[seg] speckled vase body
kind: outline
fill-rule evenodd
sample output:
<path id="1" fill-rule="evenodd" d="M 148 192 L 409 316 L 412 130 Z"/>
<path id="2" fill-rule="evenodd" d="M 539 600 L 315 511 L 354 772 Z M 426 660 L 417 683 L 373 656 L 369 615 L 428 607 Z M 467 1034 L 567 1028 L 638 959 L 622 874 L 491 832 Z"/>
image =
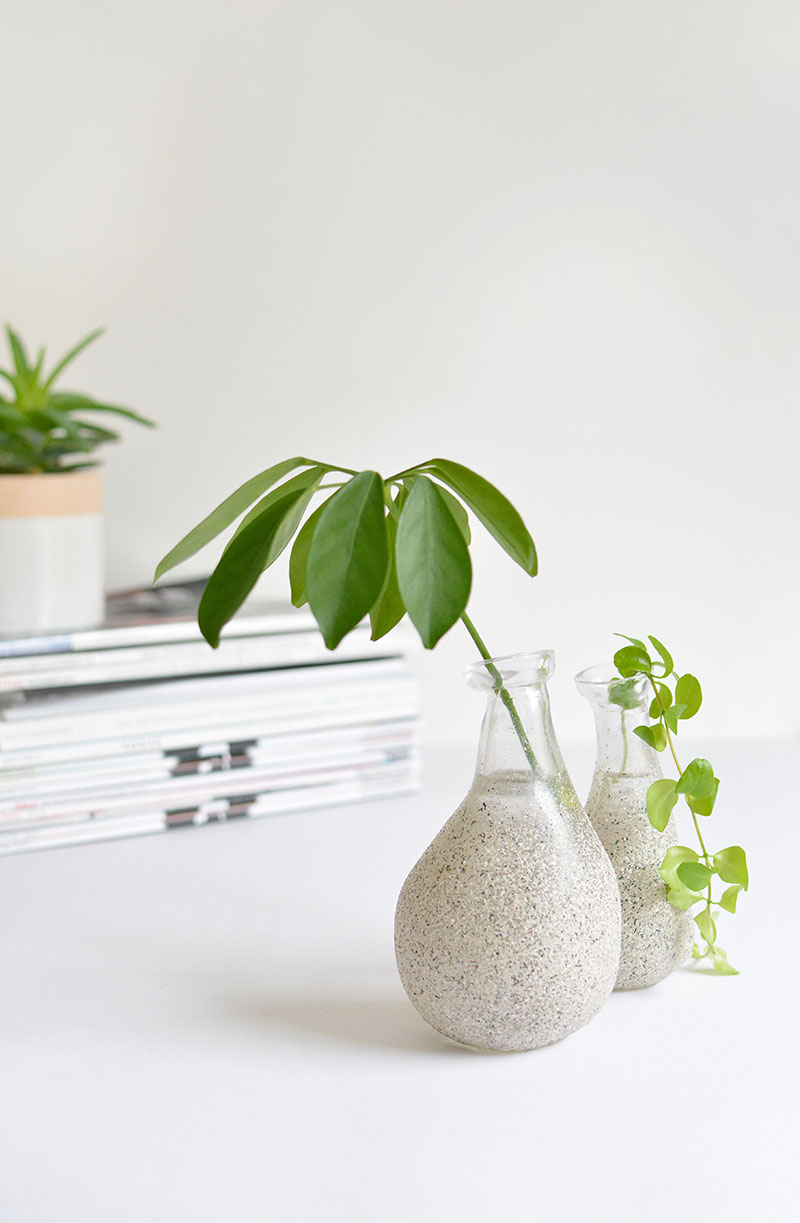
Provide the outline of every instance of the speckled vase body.
<path id="1" fill-rule="evenodd" d="M 586 810 L 616 871 L 622 904 L 622 947 L 616 989 L 634 989 L 654 985 L 688 960 L 694 940 L 694 925 L 691 915 L 670 906 L 659 868 L 667 849 L 679 840 L 673 819 L 661 833 L 649 823 L 645 800 L 650 784 L 662 776 L 658 754 L 633 733 L 635 727 L 649 724 L 650 691 L 645 677 L 622 680 L 603 666 L 588 669 L 575 678 L 579 690 L 589 701 L 595 714 L 598 754 Z"/>
<path id="2" fill-rule="evenodd" d="M 408 876 L 398 899 L 395 926 L 396 961 L 408 996 L 423 1018 L 441 1033 L 464 1044 L 488 1050 L 522 1051 L 553 1043 L 587 1023 L 609 998 L 617 974 L 620 945 L 620 904 L 615 874 L 569 780 L 553 731 L 546 685 L 554 665 L 551 651 L 477 663 L 467 669 L 467 683 L 488 695 L 475 776 L 470 791 Z M 500 675 L 506 692 L 497 692 Z"/>

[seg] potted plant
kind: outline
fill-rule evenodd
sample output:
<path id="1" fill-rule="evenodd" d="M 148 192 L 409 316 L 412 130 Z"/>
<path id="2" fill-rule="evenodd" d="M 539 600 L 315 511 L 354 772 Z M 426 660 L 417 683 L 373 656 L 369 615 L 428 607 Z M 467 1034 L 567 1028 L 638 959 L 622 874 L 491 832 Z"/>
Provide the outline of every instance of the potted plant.
<path id="1" fill-rule="evenodd" d="M 482 657 L 468 672 L 468 683 L 488 698 L 475 779 L 466 798 L 408 876 L 396 908 L 395 941 L 398 968 L 410 1000 L 433 1027 L 464 1044 L 499 1050 L 531 1049 L 564 1037 L 590 1020 L 612 991 L 620 957 L 620 900 L 614 871 L 574 792 L 553 734 L 546 684 L 554 665 L 551 651 L 493 659 L 466 611 L 472 582 L 470 512 L 529 576 L 537 574 L 536 547 L 520 516 L 503 494 L 480 475 L 451 460 L 435 459 L 384 478 L 375 471 L 356 471 L 300 457 L 280 462 L 242 485 L 161 560 L 155 579 L 188 558 L 244 514 L 205 587 L 197 615 L 201 630 L 211 646 L 260 577 L 294 538 L 289 567 L 293 603 L 309 605 L 331 650 L 368 614 L 374 641 L 388 633 L 407 613 L 429 649 L 460 619 Z M 316 494 L 324 492 L 327 499 L 305 517 Z"/>
<path id="2" fill-rule="evenodd" d="M 84 418 L 86 414 L 112 414 L 146 425 L 154 424 L 130 409 L 96 400 L 83 393 L 55 390 L 56 383 L 68 365 L 103 332 L 98 328 L 70 349 L 48 372 L 44 370 L 45 349 L 31 361 L 18 334 L 9 326 L 5 328 L 11 355 L 11 368 L 0 370 L 0 376 L 7 385 L 0 399 L 0 565 L 4 576 L 0 605 L 0 631 L 7 633 L 85 627 L 102 621 L 104 612 L 102 514 L 102 483 L 93 454 L 100 445 L 118 440 L 117 432 Z"/>

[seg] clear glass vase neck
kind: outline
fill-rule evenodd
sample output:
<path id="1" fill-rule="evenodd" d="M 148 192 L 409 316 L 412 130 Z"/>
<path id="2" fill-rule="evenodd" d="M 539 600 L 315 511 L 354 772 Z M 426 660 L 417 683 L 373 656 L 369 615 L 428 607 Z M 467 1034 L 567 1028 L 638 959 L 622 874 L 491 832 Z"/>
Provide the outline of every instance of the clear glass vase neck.
<path id="1" fill-rule="evenodd" d="M 505 779 L 516 786 L 529 782 L 560 779 L 571 786 L 552 723 L 547 683 L 554 670 L 554 656 L 551 650 L 484 660 L 465 669 L 468 686 L 486 694 L 487 700 L 476 761 L 476 779 Z"/>
<path id="2" fill-rule="evenodd" d="M 601 666 L 590 667 L 575 677 L 577 689 L 588 701 L 594 715 L 597 744 L 596 773 L 600 771 L 631 776 L 660 778 L 661 772 L 658 754 L 634 733 L 637 727 L 650 724 L 649 708 L 654 693 L 643 675 L 623 680 L 611 667 Z"/>

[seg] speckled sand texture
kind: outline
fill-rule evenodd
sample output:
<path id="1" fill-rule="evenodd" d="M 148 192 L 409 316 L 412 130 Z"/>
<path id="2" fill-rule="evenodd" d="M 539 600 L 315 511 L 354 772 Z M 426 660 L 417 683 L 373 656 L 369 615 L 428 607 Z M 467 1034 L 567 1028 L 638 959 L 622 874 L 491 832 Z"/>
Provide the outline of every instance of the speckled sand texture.
<path id="1" fill-rule="evenodd" d="M 617 973 L 620 948 L 620 909 L 614 872 L 569 783 L 533 781 L 530 774 L 513 773 L 477 783 L 408 876 L 398 900 L 395 928 L 397 962 L 403 984 L 416 1009 L 436 1030 L 464 1044 L 492 1050 L 520 1051 L 555 1042 L 590 1021 L 610 995 Z"/>
<path id="2" fill-rule="evenodd" d="M 691 914 L 676 909 L 667 901 L 666 887 L 659 873 L 659 867 L 667 849 L 678 841 L 677 832 L 672 819 L 661 834 L 650 825 L 646 811 L 646 792 L 654 777 L 635 777 L 604 772 L 595 778 L 586 805 L 586 809 L 615 869 L 618 878 L 622 908 L 622 953 L 615 989 L 635 989 L 655 984 L 684 963 L 691 954 L 695 927 Z"/>

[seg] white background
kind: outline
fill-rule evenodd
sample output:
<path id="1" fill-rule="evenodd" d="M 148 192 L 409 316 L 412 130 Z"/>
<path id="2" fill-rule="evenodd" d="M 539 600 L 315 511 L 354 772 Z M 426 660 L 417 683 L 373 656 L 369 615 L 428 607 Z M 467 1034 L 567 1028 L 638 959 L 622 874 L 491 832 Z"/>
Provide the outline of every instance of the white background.
<path id="1" fill-rule="evenodd" d="M 448 0 L 137 1 L 29 0 L 3 15 L 2 312 L 34 345 L 46 340 L 53 355 L 99 323 L 109 331 L 69 379 L 78 387 L 134 406 L 161 421 L 157 434 L 129 427 L 124 446 L 107 452 L 108 574 L 112 587 L 145 582 L 161 554 L 216 502 L 253 473 L 294 452 L 388 472 L 439 453 L 475 467 L 509 493 L 540 545 L 541 575 L 533 584 L 492 544 L 476 539 L 472 613 L 494 653 L 554 646 L 560 661 L 554 691 L 558 729 L 565 738 L 590 735 L 590 717 L 570 686 L 574 671 L 611 654 L 613 629 L 664 637 L 681 669 L 699 672 L 707 691 L 705 730 L 710 736 L 795 734 L 800 721 L 790 676 L 799 608 L 795 545 L 798 375 L 800 12 L 787 2 Z M 431 738 L 464 740 L 475 734 L 480 709 L 464 694 L 459 668 L 473 653 L 458 626 L 421 668 Z M 186 574 L 210 568 L 211 551 Z"/>

